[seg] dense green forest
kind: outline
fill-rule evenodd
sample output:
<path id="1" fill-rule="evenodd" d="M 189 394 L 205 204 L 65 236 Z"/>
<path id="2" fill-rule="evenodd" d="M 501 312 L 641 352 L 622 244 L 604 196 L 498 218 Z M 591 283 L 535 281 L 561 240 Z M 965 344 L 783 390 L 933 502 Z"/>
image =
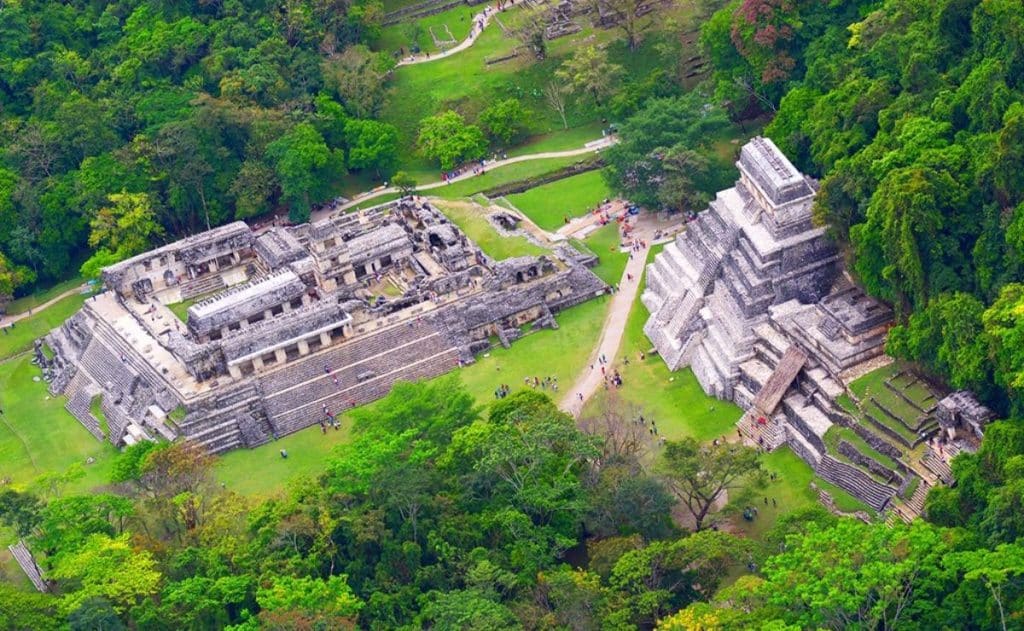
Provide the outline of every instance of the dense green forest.
<path id="1" fill-rule="evenodd" d="M 14 629 L 243 629 L 627 629 L 661 627 L 673 629 L 752 628 L 999 628 L 1003 614 L 1017 627 L 1024 596 L 1020 580 L 1024 551 L 1012 527 L 988 534 L 919 523 L 891 527 L 836 518 L 820 507 L 788 514 L 760 542 L 717 530 L 709 519 L 697 533 L 681 532 L 670 519 L 672 505 L 730 480 L 729 471 L 757 477 L 756 451 L 737 445 L 702 446 L 691 440 L 669 443 L 657 469 L 647 470 L 642 442 L 621 440 L 635 423 L 624 417 L 616 432 L 609 422 L 584 433 L 542 393 L 521 390 L 481 411 L 455 380 L 398 386 L 388 398 L 355 414 L 352 443 L 338 448 L 317 478 L 298 483 L 281 497 L 257 502 L 222 488 L 210 476 L 211 458 L 186 443 L 130 446 L 118 459 L 109 493 L 66 497 L 60 478 L 33 492 L 0 491 L 0 518 L 29 540 L 60 587 L 59 596 L 22 592 L 0 583 L 0 627 Z M 1003 451 L 1024 437 L 1019 427 L 996 427 L 981 456 L 1020 486 L 1020 456 L 1004 460 Z"/>
<path id="2" fill-rule="evenodd" d="M 394 129 L 371 119 L 383 96 L 381 78 L 393 61 L 362 46 L 377 34 L 383 7 L 377 2 L 147 2 L 28 2 L 4 2 L 0 14 L 0 295 L 33 279 L 60 279 L 91 253 L 88 249 L 89 223 L 109 202 L 108 195 L 123 192 L 145 196 L 141 200 L 169 234 L 180 235 L 264 213 L 280 203 L 289 206 L 295 219 L 307 217 L 311 205 L 327 199 L 346 167 L 388 171 L 395 158 Z"/>
<path id="3" fill-rule="evenodd" d="M 34 490 L 0 492 L 0 520 L 31 543 L 59 588 L 57 596 L 26 593 L 0 583 L 0 628 L 207 628 L 664 629 L 1007 629 L 1024 627 L 1024 308 L 1024 5 L 1016 0 L 733 0 L 705 20 L 700 43 L 714 70 L 707 84 L 685 95 L 632 83 L 622 143 L 607 154 L 610 182 L 649 204 L 695 209 L 721 179 L 712 137 L 727 125 L 769 115 L 767 133 L 806 171 L 822 179 L 816 217 L 830 227 L 868 291 L 894 304 L 900 317 L 888 350 L 954 385 L 975 389 L 1007 419 L 990 425 L 980 452 L 954 460 L 955 486 L 931 491 L 924 520 L 905 527 L 838 519 L 822 509 L 789 514 L 759 542 L 717 530 L 699 517 L 710 486 L 758 481 L 758 454 L 735 446 L 669 442 L 653 468 L 642 445 L 618 439 L 619 425 L 585 433 L 541 394 L 521 392 L 479 410 L 455 381 L 401 386 L 379 404 L 357 412 L 352 440 L 324 463 L 323 473 L 270 500 L 246 499 L 212 482 L 210 458 L 185 445 L 132 447 L 121 454 L 109 494 L 67 495 L 59 475 Z M 380 6 L 291 2 L 281 4 L 7 3 L 0 13 L 0 87 L 3 129 L 0 180 L 0 283 L 57 276 L 86 251 L 91 223 L 123 188 L 116 216 L 128 222 L 143 202 L 158 210 L 159 229 L 187 231 L 289 204 L 300 218 L 329 182 L 318 176 L 351 164 L 354 145 L 392 136 L 374 120 L 374 100 L 353 103 L 337 73 L 356 66 L 384 73 L 385 62 L 358 47 L 372 37 Z M 367 65 L 331 68 L 328 52 L 365 55 Z M 692 533 L 668 518 L 674 509 L 699 527 Z"/>

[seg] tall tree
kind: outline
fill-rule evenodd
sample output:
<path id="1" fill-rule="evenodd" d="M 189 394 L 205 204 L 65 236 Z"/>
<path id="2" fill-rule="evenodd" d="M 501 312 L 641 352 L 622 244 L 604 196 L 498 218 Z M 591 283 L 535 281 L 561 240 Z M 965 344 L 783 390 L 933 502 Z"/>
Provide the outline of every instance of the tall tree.
<path id="1" fill-rule="evenodd" d="M 694 520 L 694 529 L 700 531 L 705 527 L 708 516 L 712 509 L 725 493 L 751 480 L 756 481 L 762 472 L 757 450 L 741 444 L 723 442 L 717 445 L 703 445 L 690 437 L 679 441 L 667 441 L 662 457 L 660 468 L 671 489 Z"/>
<path id="2" fill-rule="evenodd" d="M 576 49 L 570 58 L 565 61 L 555 72 L 556 78 L 561 81 L 574 93 L 589 95 L 597 106 L 601 105 L 605 100 L 613 94 L 618 78 L 622 75 L 623 71 L 622 67 L 609 61 L 606 51 L 593 45 Z"/>
<path id="3" fill-rule="evenodd" d="M 341 151 L 329 149 L 322 135 L 309 123 L 299 123 L 287 134 L 267 146 L 267 154 L 274 162 L 283 195 L 289 201 L 289 218 L 296 223 L 308 220 L 312 204 L 323 202 L 328 197 L 333 182 L 344 173 L 344 157 Z"/>
<path id="4" fill-rule="evenodd" d="M 661 15 L 660 11 L 669 11 L 671 5 L 667 7 L 660 6 L 652 10 L 649 3 L 645 0 L 600 0 L 592 3 L 592 15 L 600 16 L 607 20 L 611 20 L 615 27 L 621 30 L 625 38 L 629 50 L 636 51 L 642 42 L 644 34 L 654 24 L 654 15 Z"/>
<path id="5" fill-rule="evenodd" d="M 439 162 L 442 169 L 449 170 L 464 161 L 478 159 L 483 156 L 487 145 L 482 131 L 476 125 L 467 125 L 461 115 L 454 111 L 450 110 L 421 121 L 417 144 L 423 155 Z"/>

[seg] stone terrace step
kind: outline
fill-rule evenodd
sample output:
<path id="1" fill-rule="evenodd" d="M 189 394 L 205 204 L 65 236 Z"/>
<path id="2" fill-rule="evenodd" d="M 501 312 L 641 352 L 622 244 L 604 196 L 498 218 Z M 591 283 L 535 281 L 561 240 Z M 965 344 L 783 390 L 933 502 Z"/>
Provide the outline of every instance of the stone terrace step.
<path id="1" fill-rule="evenodd" d="M 65 407 L 93 436 L 102 441 L 105 437 L 99 422 L 91 413 L 91 401 L 94 394 L 92 385 L 88 378 L 79 371 L 71 380 L 65 390 L 67 397 Z"/>
<path id="2" fill-rule="evenodd" d="M 31 553 L 25 545 L 20 539 L 17 543 L 8 546 L 8 549 L 26 575 L 38 591 L 43 592 L 47 592 L 48 588 L 46 583 L 41 574 L 38 566 L 35 562 Z"/>
<path id="3" fill-rule="evenodd" d="M 458 357 L 458 349 L 450 348 L 411 364 L 406 364 L 390 373 L 379 375 L 372 379 L 337 389 L 332 388 L 326 395 L 313 398 L 301 395 L 288 399 L 289 405 L 273 414 L 273 421 L 280 436 L 318 423 L 324 419 L 323 408 L 324 404 L 335 415 L 352 407 L 371 402 L 386 395 L 397 380 L 413 381 L 434 377 L 449 371 L 456 365 Z M 304 388 L 293 392 L 304 393 Z"/>
<path id="4" fill-rule="evenodd" d="M 888 486 L 879 483 L 862 471 L 852 466 L 837 460 L 825 454 L 822 458 L 816 471 L 824 479 L 850 493 L 876 510 L 882 511 L 896 494 L 896 490 Z"/>
<path id="5" fill-rule="evenodd" d="M 226 286 L 220 273 L 213 273 L 181 284 L 179 287 L 180 295 L 182 301 L 225 288 Z"/>

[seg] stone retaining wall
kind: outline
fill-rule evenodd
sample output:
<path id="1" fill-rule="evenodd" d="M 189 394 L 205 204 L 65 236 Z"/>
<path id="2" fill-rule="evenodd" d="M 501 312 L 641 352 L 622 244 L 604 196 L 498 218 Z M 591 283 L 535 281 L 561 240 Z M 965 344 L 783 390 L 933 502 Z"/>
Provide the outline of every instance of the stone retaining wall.
<path id="1" fill-rule="evenodd" d="M 482 191 L 486 197 L 492 198 L 521 193 L 536 187 L 600 168 L 604 166 L 603 160 L 599 158 L 592 158 L 541 176 L 513 182 Z"/>

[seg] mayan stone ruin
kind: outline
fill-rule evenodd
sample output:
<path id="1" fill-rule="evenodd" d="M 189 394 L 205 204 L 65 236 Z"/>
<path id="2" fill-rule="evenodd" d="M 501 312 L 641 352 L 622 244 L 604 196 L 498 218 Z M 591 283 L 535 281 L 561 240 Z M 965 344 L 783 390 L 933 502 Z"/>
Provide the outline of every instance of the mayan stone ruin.
<path id="1" fill-rule="evenodd" d="M 102 271 L 105 292 L 87 301 L 82 309 L 44 339 L 54 357 L 48 358 L 37 343 L 37 357 L 53 393 L 67 395 L 67 409 L 97 437 L 121 445 L 158 437 L 191 439 L 215 452 L 256 445 L 332 418 L 336 413 L 383 397 L 397 380 L 427 379 L 474 361 L 474 354 L 490 348 L 492 338 L 508 346 L 526 327 L 557 327 L 553 314 L 606 292 L 607 286 L 588 269 L 597 260 L 563 245 L 549 255 L 492 261 L 434 206 L 415 197 L 381 207 L 288 228 L 272 227 L 257 234 L 241 221 L 195 235 L 116 264 Z M 183 322 L 167 306 L 199 297 Z M 109 427 L 103 428 L 91 411 L 97 400 Z"/>
<path id="2" fill-rule="evenodd" d="M 818 183 L 800 173 L 769 139 L 757 137 L 742 147 L 737 165 L 741 176 L 734 187 L 720 192 L 707 208 L 647 267 L 647 285 L 641 299 L 652 314 L 643 329 L 671 371 L 690 366 L 706 393 L 735 402 L 746 411 L 736 427 L 749 443 L 772 451 L 785 443 L 823 478 L 879 511 L 889 509 L 905 520 L 920 512 L 928 487 L 949 479 L 948 460 L 961 449 L 973 449 L 992 414 L 966 392 L 946 396 L 913 376 L 900 373 L 884 383 L 885 391 L 856 395 L 848 384 L 886 361 L 884 343 L 893 316 L 889 308 L 864 294 L 842 270 L 839 254 L 824 229 L 812 224 L 811 211 Z M 870 445 L 869 454 L 855 444 Z"/>

